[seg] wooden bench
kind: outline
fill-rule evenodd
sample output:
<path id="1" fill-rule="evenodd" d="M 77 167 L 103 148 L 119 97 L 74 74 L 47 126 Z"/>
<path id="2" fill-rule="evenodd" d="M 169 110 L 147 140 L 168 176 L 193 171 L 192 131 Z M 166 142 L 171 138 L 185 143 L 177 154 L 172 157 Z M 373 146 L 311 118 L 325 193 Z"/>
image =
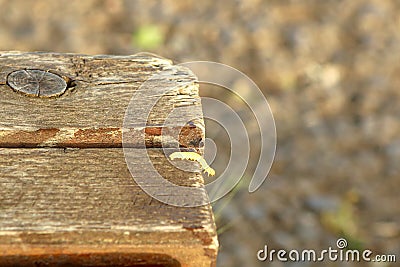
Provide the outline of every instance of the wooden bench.
<path id="1" fill-rule="evenodd" d="M 193 162 L 185 162 L 197 171 L 191 172 L 181 170 L 171 165 L 161 148 L 160 134 L 163 122 L 171 109 L 189 105 L 198 124 L 182 127 L 177 141 L 180 147 L 196 147 L 204 136 L 204 127 L 197 127 L 202 123 L 201 110 L 196 79 L 190 71 L 183 67 L 172 65 L 169 60 L 146 54 L 130 56 L 91 56 L 71 54 L 0 52 L 0 266 L 215 266 L 218 245 L 211 207 L 207 205 L 196 207 L 179 207 L 161 203 L 145 193 L 129 172 L 122 147 L 122 128 L 125 112 L 134 92 L 154 73 L 163 73 L 163 79 L 153 80 L 153 86 L 162 87 L 164 82 L 176 83 L 177 93 L 163 96 L 153 110 L 144 129 L 130 129 L 132 136 L 145 134 L 145 149 L 140 144 L 141 140 L 133 138 L 131 143 L 132 151 L 146 150 L 155 167 L 163 177 L 176 184 L 192 187 L 202 187 L 204 183 L 199 167 Z M 143 165 L 142 153 L 133 153 L 130 160 L 140 168 L 144 177 L 153 174 Z"/>

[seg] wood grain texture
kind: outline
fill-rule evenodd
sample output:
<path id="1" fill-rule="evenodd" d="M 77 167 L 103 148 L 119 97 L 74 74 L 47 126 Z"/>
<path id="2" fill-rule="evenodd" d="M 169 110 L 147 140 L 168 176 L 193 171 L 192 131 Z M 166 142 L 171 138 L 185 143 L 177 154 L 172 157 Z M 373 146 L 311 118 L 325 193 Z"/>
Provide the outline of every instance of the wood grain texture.
<path id="1" fill-rule="evenodd" d="M 90 56 L 70 54 L 6 52 L 0 52 L 0 110 L 1 114 L 0 127 L 0 147 L 78 147 L 82 146 L 95 147 L 120 147 L 122 140 L 121 135 L 125 113 L 130 102 L 136 92 L 136 99 L 141 99 L 133 107 L 132 112 L 128 114 L 131 123 L 126 126 L 133 136 L 137 136 L 140 132 L 144 131 L 144 127 L 183 126 L 188 122 L 188 118 L 200 129 L 194 139 L 202 139 L 203 127 L 201 105 L 195 76 L 186 68 L 174 65 L 168 60 L 142 54 L 131 56 Z M 35 98 L 16 93 L 7 84 L 7 76 L 14 71 L 23 69 L 39 69 L 51 72 L 63 77 L 69 85 L 65 93 L 59 97 L 48 99 Z M 145 124 L 138 122 L 143 120 L 145 112 L 144 107 L 154 104 Z M 150 147 L 157 142 L 157 137 L 147 133 L 146 142 Z M 185 148 L 191 145 L 189 140 L 183 136 L 176 141 Z M 103 141 L 95 139 L 107 136 Z M 170 122 L 164 122 L 169 115 Z M 156 93 L 163 93 L 161 97 Z M 137 146 L 136 141 L 131 144 Z M 153 75 L 159 75 L 152 79 Z"/>
<path id="2" fill-rule="evenodd" d="M 66 81 L 61 77 L 48 71 L 31 69 L 24 69 L 22 70 L 17 70 L 8 74 L 7 79 L 7 83 L 14 91 L 19 92 L 26 95 L 34 97 L 56 97 L 63 94 L 67 88 L 68 85 Z"/>
<path id="3" fill-rule="evenodd" d="M 38 254 L 56 256 L 64 253 L 71 255 L 99 252 L 106 253 L 159 253 L 176 260 L 184 266 L 210 266 L 216 254 L 215 228 L 211 214 L 210 206 L 191 208 L 178 208 L 161 203 L 144 193 L 137 185 L 127 169 L 122 149 L 0 149 L 0 167 L 2 174 L 0 180 L 0 267 L 13 255 Z M 197 171 L 193 173 L 180 170 L 170 165 L 161 150 L 150 149 L 149 154 L 159 172 L 172 182 L 187 186 L 201 186 L 203 181 L 195 162 L 181 162 Z M 142 164 L 140 157 L 134 163 Z M 146 176 L 145 168 L 140 175 Z"/>
<path id="4" fill-rule="evenodd" d="M 177 207 L 164 204 L 147 195 L 135 181 L 136 176 L 149 178 L 148 186 L 159 187 L 151 182 L 152 174 L 143 160 L 143 150 L 148 154 L 154 167 L 162 176 L 173 184 L 201 189 L 205 187 L 199 166 L 195 162 L 183 161 L 177 163 L 187 171 L 172 166 L 160 147 L 173 147 L 172 152 L 179 148 L 194 148 L 201 152 L 201 142 L 204 138 L 204 125 L 196 78 L 188 69 L 174 65 L 168 60 L 146 54 L 130 56 L 91 56 L 71 54 L 0 52 L 0 266 L 215 266 L 218 244 L 212 211 L 210 205 L 191 208 Z M 68 86 L 62 95 L 51 98 L 30 97 L 14 91 L 7 84 L 7 74 L 20 69 L 38 69 L 51 72 L 63 78 Z M 166 196 L 180 199 L 184 204 L 190 197 L 200 202 L 207 198 L 207 194 L 173 195 L 167 186 L 156 190 Z M 131 175 L 125 160 L 132 163 L 140 172 Z M 124 141 L 124 147 L 130 147 L 127 160 L 121 148 Z"/>

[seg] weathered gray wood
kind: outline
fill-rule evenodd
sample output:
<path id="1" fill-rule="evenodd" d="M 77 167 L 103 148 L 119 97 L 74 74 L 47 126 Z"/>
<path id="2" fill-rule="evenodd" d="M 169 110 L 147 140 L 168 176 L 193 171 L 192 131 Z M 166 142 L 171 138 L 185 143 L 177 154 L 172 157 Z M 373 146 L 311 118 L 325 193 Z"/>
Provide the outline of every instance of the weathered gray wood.
<path id="1" fill-rule="evenodd" d="M 48 71 L 32 69 L 24 69 L 11 72 L 7 77 L 7 83 L 10 87 L 16 91 L 29 96 L 36 97 L 55 97 L 59 96 L 64 93 L 68 86 L 67 82 L 61 77 Z"/>
<path id="2" fill-rule="evenodd" d="M 0 147 L 45 147 L 49 146 L 62 147 L 121 147 L 123 119 L 128 105 L 133 95 L 148 78 L 155 74 L 160 74 L 158 78 L 147 83 L 147 87 L 166 88 L 175 86 L 174 90 L 162 97 L 152 110 L 147 123 L 150 129 L 146 131 L 146 143 L 151 147 L 160 145 L 153 133 L 152 129 L 159 131 L 170 111 L 175 109 L 171 119 L 176 126 L 181 126 L 188 122 L 183 119 L 191 116 L 195 126 L 202 128 L 202 114 L 195 76 L 185 68 L 173 65 L 167 60 L 147 55 L 123 56 L 90 56 L 71 54 L 38 53 L 0 52 L 0 110 L 1 114 L 0 125 Z M 70 86 L 64 94 L 56 98 L 44 99 L 29 97 L 16 93 L 7 85 L 7 76 L 14 71 L 23 69 L 39 69 L 49 71 L 65 78 Z M 145 94 L 140 100 L 143 107 L 155 100 Z M 133 136 L 138 136 L 138 132 L 143 131 L 140 127 L 130 127 Z M 183 146 L 191 146 L 184 134 L 179 142 Z M 130 114 L 132 122 L 136 121 L 142 112 Z M 197 133 L 197 139 L 202 139 L 201 128 Z M 132 146 L 139 146 L 133 142 Z"/>
<path id="3" fill-rule="evenodd" d="M 188 69 L 172 65 L 170 61 L 153 56 L 143 54 L 131 56 L 92 56 L 69 54 L 0 52 L 0 266 L 35 266 L 39 265 L 78 266 L 103 266 L 112 265 L 131 266 L 148 264 L 156 266 L 215 266 L 218 243 L 210 205 L 193 208 L 176 207 L 164 204 L 147 195 L 136 183 L 128 170 L 122 149 L 122 131 L 130 137 L 125 145 L 131 147 L 128 160 L 141 170 L 140 175 L 149 178 L 149 186 L 153 186 L 151 175 L 140 153 L 144 151 L 143 141 L 153 164 L 163 177 L 175 184 L 190 187 L 202 188 L 204 183 L 197 163 L 183 161 L 179 162 L 195 172 L 182 171 L 170 165 L 161 148 L 161 133 L 173 144 L 186 148 L 197 148 L 204 137 L 204 126 L 196 78 Z M 42 98 L 20 94 L 7 85 L 7 75 L 21 69 L 37 69 L 51 72 L 63 78 L 68 86 L 64 94 L 51 98 Z M 140 102 L 130 114 L 131 121 L 123 127 L 124 114 L 134 92 L 145 92 L 138 95 Z M 142 110 L 157 97 L 158 91 L 162 96 L 153 108 L 144 126 L 135 122 L 142 120 Z M 140 87 L 153 74 L 161 75 L 147 83 L 148 88 L 174 88 L 166 94 L 159 90 L 150 95 Z M 171 193 L 167 187 L 157 189 L 168 197 Z M 206 195 L 190 195 L 200 203 Z M 170 123 L 163 123 L 173 109 Z M 170 196 L 186 201 L 188 196 Z"/>
<path id="4" fill-rule="evenodd" d="M 184 266 L 210 266 L 217 250 L 214 225 L 211 214 L 210 206 L 191 208 L 179 208 L 160 203 L 144 193 L 135 183 L 127 169 L 122 149 L 0 149 L 0 266 L 4 266 L 14 255 L 52 255 L 56 257 L 63 254 L 72 255 L 84 253 L 94 254 L 99 253 L 158 253 L 177 260 Z M 195 174 L 177 169 L 168 163 L 162 152 L 156 149 L 150 150 L 149 154 L 155 165 L 165 178 L 180 185 L 197 186 L 203 182 L 195 162 L 181 162 L 198 170 Z M 142 159 L 134 160 L 135 164 L 142 164 Z M 147 175 L 144 168 L 142 175 Z"/>

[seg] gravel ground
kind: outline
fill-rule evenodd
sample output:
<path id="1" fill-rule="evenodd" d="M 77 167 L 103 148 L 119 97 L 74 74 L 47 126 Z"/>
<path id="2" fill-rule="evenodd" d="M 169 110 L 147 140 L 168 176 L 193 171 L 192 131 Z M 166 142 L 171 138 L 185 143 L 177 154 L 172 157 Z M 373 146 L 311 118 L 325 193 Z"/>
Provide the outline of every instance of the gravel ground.
<path id="1" fill-rule="evenodd" d="M 228 201 L 223 200 L 216 204 L 216 213 L 220 234 L 219 266 L 396 266 L 387 264 L 325 262 L 321 264 L 301 263 L 259 262 L 255 254 L 266 245 L 271 249 L 325 249 L 336 244 L 338 237 L 346 237 L 351 248 L 370 249 L 375 253 L 396 254 L 400 259 L 400 211 L 399 198 L 400 174 L 400 30 L 400 1 L 354 0 L 298 1 L 294 0 L 204 1 L 126 1 L 66 0 L 52 1 L 0 0 L 0 50 L 49 51 L 94 54 L 131 54 L 147 50 L 179 62 L 194 60 L 209 60 L 225 63 L 242 71 L 255 81 L 267 97 L 276 120 L 278 139 L 276 158 L 268 180 L 257 193 L 249 194 L 242 189 Z M 150 31 L 158 38 L 146 43 L 140 35 Z"/>

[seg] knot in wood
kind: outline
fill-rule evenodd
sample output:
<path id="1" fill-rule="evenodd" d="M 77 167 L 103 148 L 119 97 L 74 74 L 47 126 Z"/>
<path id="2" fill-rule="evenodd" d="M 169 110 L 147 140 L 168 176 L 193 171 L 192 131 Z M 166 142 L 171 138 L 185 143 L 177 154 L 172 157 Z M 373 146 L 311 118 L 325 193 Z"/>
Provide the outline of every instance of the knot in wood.
<path id="1" fill-rule="evenodd" d="M 61 77 L 53 73 L 46 71 L 34 69 L 25 69 L 23 70 L 18 70 L 10 73 L 7 77 L 7 83 L 14 91 L 22 93 L 29 96 L 36 97 L 41 97 L 46 98 L 59 96 L 64 93 L 67 88 L 67 82 Z"/>

